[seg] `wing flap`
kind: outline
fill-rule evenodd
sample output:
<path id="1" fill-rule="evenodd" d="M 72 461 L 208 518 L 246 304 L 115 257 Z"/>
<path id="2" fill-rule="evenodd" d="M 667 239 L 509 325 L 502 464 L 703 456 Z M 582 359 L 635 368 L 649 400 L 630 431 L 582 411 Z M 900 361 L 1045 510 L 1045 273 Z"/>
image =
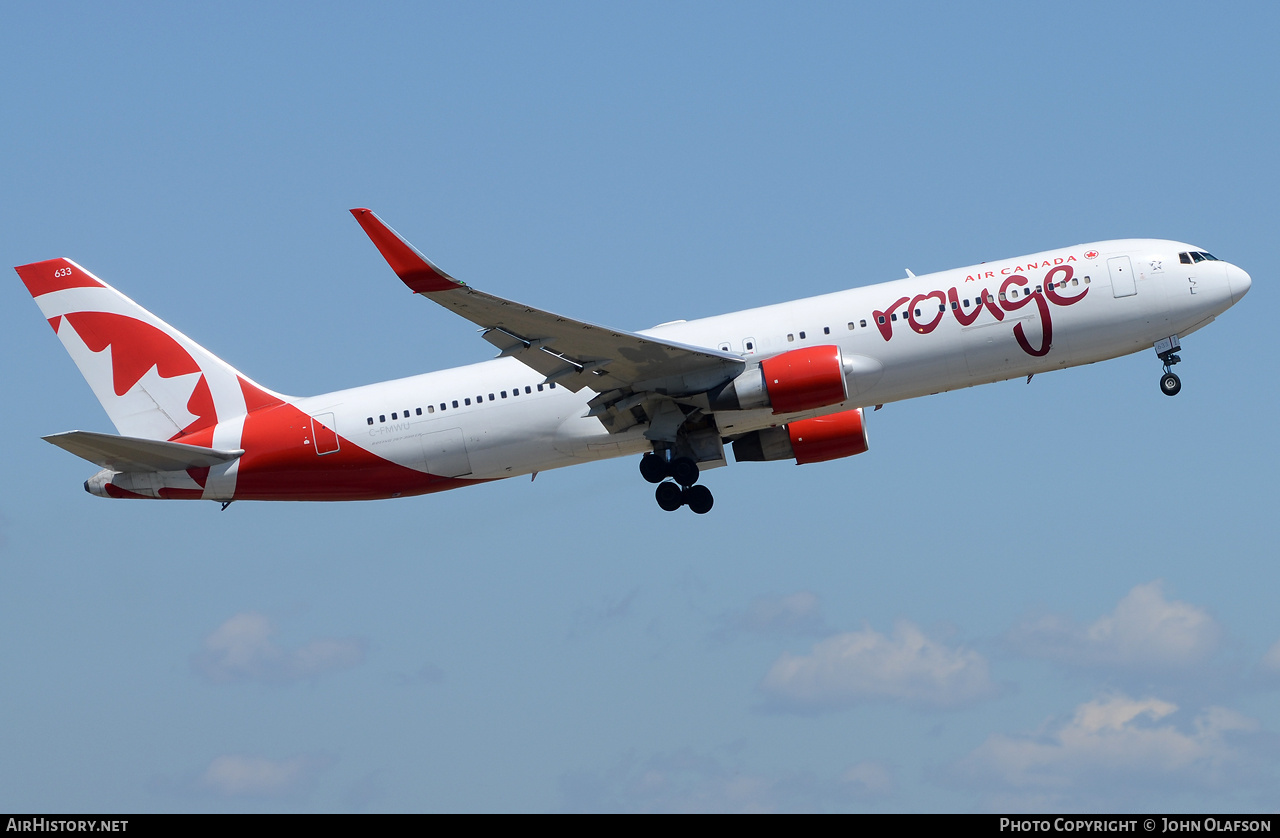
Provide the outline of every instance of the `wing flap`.
<path id="1" fill-rule="evenodd" d="M 244 454 L 243 450 L 218 450 L 180 443 L 81 431 L 70 431 L 43 437 L 46 441 L 99 466 L 119 472 L 179 471 L 194 468 L 206 468 L 233 460 Z"/>

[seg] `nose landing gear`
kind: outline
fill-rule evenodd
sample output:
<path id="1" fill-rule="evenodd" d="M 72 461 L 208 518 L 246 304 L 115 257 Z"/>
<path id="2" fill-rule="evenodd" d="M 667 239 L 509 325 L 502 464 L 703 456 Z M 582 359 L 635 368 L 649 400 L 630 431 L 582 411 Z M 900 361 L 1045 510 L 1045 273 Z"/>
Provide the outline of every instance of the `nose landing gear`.
<path id="1" fill-rule="evenodd" d="M 1155 349 L 1163 365 L 1163 374 L 1160 381 L 1160 388 L 1165 395 L 1174 396 L 1181 391 L 1181 383 L 1179 377 L 1171 371 L 1172 367 L 1181 361 L 1180 357 L 1175 353 L 1180 350 L 1180 342 L 1178 336 L 1174 335 L 1156 342 Z"/>
<path id="2" fill-rule="evenodd" d="M 660 453 L 644 454 L 640 463 L 641 476 L 648 482 L 658 484 L 654 494 L 659 507 L 670 512 L 678 510 L 682 506 L 687 506 L 696 514 L 707 514 L 715 503 L 712 494 L 705 486 L 696 485 L 700 472 L 697 463 L 689 457 L 678 457 L 669 461 Z M 673 478 L 674 482 L 666 481 L 667 476 Z"/>

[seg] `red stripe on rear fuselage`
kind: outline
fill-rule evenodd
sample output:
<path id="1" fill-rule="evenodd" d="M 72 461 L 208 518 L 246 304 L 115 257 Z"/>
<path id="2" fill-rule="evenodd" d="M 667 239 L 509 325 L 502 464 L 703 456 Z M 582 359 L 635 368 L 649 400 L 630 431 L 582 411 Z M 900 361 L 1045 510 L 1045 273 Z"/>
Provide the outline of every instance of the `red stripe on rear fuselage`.
<path id="1" fill-rule="evenodd" d="M 484 480 L 440 477 L 381 458 L 359 447 L 346 437 L 338 436 L 338 450 L 317 455 L 311 417 L 292 405 L 280 402 L 277 406 L 251 412 L 244 420 L 241 444 L 246 453 L 239 459 L 234 499 L 269 500 L 366 500 L 426 494 L 488 481 Z"/>

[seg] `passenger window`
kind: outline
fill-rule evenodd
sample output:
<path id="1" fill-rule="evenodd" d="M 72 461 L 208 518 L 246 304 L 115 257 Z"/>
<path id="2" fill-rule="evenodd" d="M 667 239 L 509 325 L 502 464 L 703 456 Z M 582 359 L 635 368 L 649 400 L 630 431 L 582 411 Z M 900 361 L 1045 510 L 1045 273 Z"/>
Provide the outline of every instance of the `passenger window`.
<path id="1" fill-rule="evenodd" d="M 436 411 L 435 410 L 434 406 L 429 405 L 427 409 L 428 414 L 432 414 Z"/>
<path id="2" fill-rule="evenodd" d="M 507 391 L 502 391 L 501 390 L 500 395 L 502 399 L 507 399 L 508 395 Z M 492 401 L 492 394 L 490 397 Z"/>
<path id="3" fill-rule="evenodd" d="M 788 334 L 786 339 L 790 342 L 794 342 L 794 334 Z"/>
<path id="4" fill-rule="evenodd" d="M 1007 299 L 1005 292 L 1000 292 L 999 295 L 999 299 L 1002 301 L 1006 301 Z"/>
<path id="5" fill-rule="evenodd" d="M 1078 279 L 1076 278 L 1072 278 L 1071 282 L 1072 286 L 1078 286 Z"/>
<path id="6" fill-rule="evenodd" d="M 939 304 L 939 311 L 944 313 L 946 308 L 945 304 Z"/>
<path id="7" fill-rule="evenodd" d="M 527 394 L 531 394 L 531 387 L 529 386 L 525 386 L 524 391 Z"/>
<path id="8" fill-rule="evenodd" d="M 896 313 L 891 313 L 890 318 L 891 320 L 897 322 L 898 318 Z"/>
<path id="9" fill-rule="evenodd" d="M 470 406 L 472 402 L 470 398 L 465 398 L 464 401 L 465 405 Z"/>
<path id="10" fill-rule="evenodd" d="M 542 392 L 544 388 L 544 384 L 540 383 L 538 384 L 537 385 L 537 391 Z"/>
<path id="11" fill-rule="evenodd" d="M 830 333 L 830 327 L 824 327 L 824 331 L 823 329 L 825 335 L 829 335 Z"/>
<path id="12" fill-rule="evenodd" d="M 452 400 L 451 404 L 454 409 L 455 407 L 455 409 L 459 407 L 459 402 L 456 400 Z"/>
<path id="13" fill-rule="evenodd" d="M 801 340 L 805 340 L 806 338 L 806 332 L 802 331 L 798 333 Z"/>
<path id="14" fill-rule="evenodd" d="M 556 387 L 556 383 L 552 381 L 549 385 L 550 390 L 551 389 L 555 389 Z"/>
<path id="15" fill-rule="evenodd" d="M 748 351 L 754 351 L 754 345 L 752 341 L 747 341 L 745 344 L 745 349 Z"/>
<path id="16" fill-rule="evenodd" d="M 416 411 L 416 415 L 421 416 L 422 414 L 422 409 L 417 407 Z M 431 409 L 429 406 L 428 410 L 430 411 Z"/>
<path id="17" fill-rule="evenodd" d="M 386 421 L 386 416 L 384 415 L 379 415 L 379 422 L 381 423 L 385 423 Z"/>
<path id="18" fill-rule="evenodd" d="M 867 324 L 866 323 L 865 319 L 859 321 L 862 328 L 865 328 Z"/>
<path id="19" fill-rule="evenodd" d="M 877 317 L 877 322 L 880 324 L 885 324 L 886 320 L 884 316 L 885 315 L 881 315 Z"/>
<path id="20" fill-rule="evenodd" d="M 920 317 L 921 315 L 921 310 L 917 307 L 914 311 L 914 313 L 916 317 Z"/>
<path id="21" fill-rule="evenodd" d="M 959 306 L 958 302 L 956 301 L 951 301 L 950 305 L 952 309 L 953 310 L 957 310 Z"/>
<path id="22" fill-rule="evenodd" d="M 367 420 L 368 425 L 373 425 L 374 421 L 373 417 L 369 417 Z"/>
<path id="23" fill-rule="evenodd" d="M 397 418 L 397 413 L 393 412 L 393 414 L 391 414 L 391 418 L 394 422 Z"/>
<path id="24" fill-rule="evenodd" d="M 852 330 L 855 328 L 855 324 L 853 321 L 849 321 L 847 325 L 848 330 Z"/>

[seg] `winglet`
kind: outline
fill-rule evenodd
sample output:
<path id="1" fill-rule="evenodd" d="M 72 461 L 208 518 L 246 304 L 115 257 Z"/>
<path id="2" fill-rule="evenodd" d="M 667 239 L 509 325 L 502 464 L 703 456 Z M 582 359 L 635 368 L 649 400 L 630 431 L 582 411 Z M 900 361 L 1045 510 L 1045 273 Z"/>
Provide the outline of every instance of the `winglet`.
<path id="1" fill-rule="evenodd" d="M 394 230 L 383 222 L 377 215 L 367 208 L 355 208 L 350 211 L 398 277 L 415 293 L 424 293 L 451 290 L 461 287 L 466 284 L 451 277 L 433 264 Z"/>

